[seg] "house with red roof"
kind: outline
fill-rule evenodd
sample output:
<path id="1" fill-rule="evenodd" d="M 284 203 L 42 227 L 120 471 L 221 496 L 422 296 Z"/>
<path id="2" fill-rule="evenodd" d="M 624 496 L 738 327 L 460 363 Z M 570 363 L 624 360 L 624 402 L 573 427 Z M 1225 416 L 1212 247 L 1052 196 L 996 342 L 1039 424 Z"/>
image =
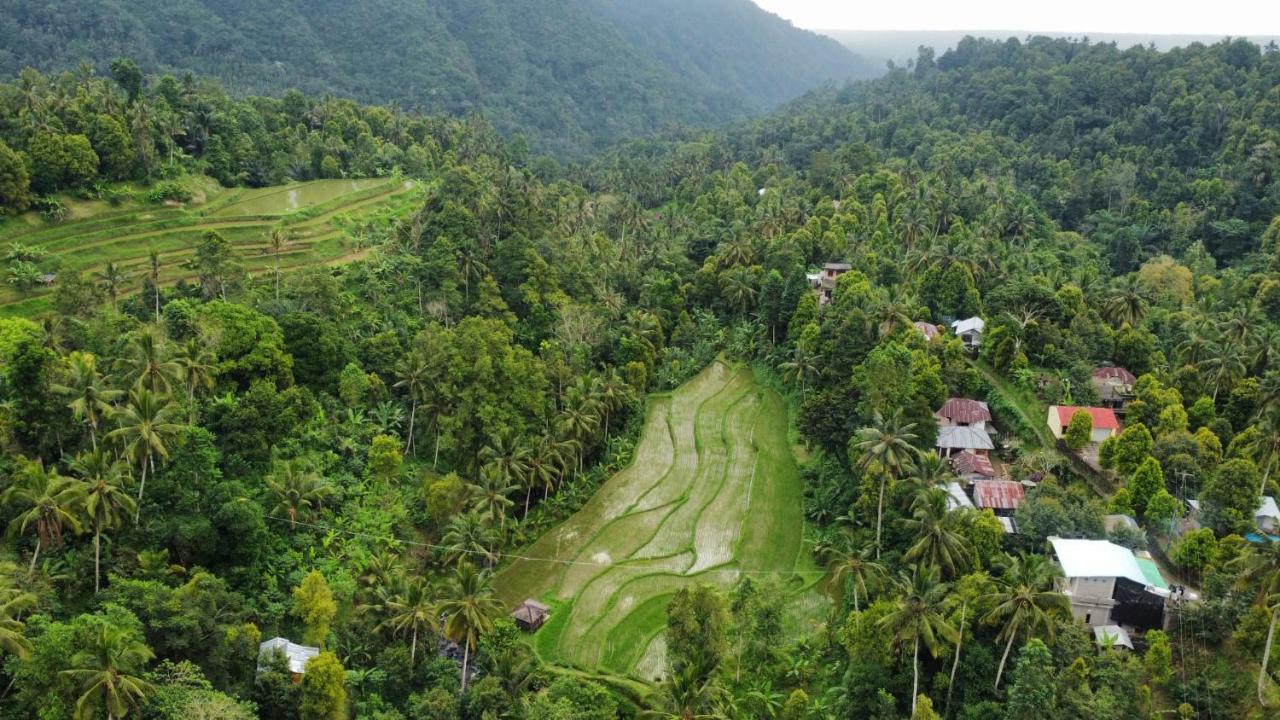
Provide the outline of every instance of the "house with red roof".
<path id="1" fill-rule="evenodd" d="M 993 419 L 988 406 L 985 402 L 964 398 L 949 398 L 935 414 L 940 428 L 951 427 L 972 427 L 986 431 L 986 424 Z"/>
<path id="2" fill-rule="evenodd" d="M 1133 389 L 1136 382 L 1136 377 L 1124 368 L 1116 366 L 1105 366 L 1095 369 L 1091 378 L 1091 383 L 1096 391 L 1103 406 L 1120 409 L 1133 394 Z"/>
<path id="3" fill-rule="evenodd" d="M 928 343 L 941 337 L 942 331 L 940 327 L 931 323 L 921 321 L 913 322 L 913 325 L 925 338 Z"/>
<path id="4" fill-rule="evenodd" d="M 1078 412 L 1083 411 L 1091 416 L 1093 427 L 1091 438 L 1091 442 L 1100 443 L 1119 432 L 1120 428 L 1120 423 L 1113 409 L 1100 407 L 1055 406 L 1048 407 L 1048 425 L 1055 438 L 1061 439 L 1073 416 Z"/>

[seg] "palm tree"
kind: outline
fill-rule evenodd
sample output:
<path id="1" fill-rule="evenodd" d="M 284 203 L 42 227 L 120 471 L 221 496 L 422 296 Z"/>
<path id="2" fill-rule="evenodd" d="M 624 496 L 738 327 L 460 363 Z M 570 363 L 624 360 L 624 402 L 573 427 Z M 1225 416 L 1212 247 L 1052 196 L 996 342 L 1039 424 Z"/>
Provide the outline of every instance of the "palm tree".
<path id="1" fill-rule="evenodd" d="M 995 688 L 998 689 L 1013 643 L 1020 635 L 1029 638 L 1042 636 L 1052 640 L 1056 634 L 1056 619 L 1070 616 L 1070 605 L 1065 595 L 1053 589 L 1061 573 L 1060 569 L 1042 555 L 1024 555 L 1011 559 L 1001 576 L 996 580 L 997 590 L 987 598 L 995 606 L 984 618 L 984 622 L 1003 624 L 998 637 L 1006 642 L 995 681 Z"/>
<path id="2" fill-rule="evenodd" d="M 408 395 L 411 403 L 411 408 L 405 453 L 407 454 L 415 449 L 415 424 L 417 411 L 420 399 L 426 394 L 429 380 L 430 367 L 422 353 L 413 352 L 397 368 L 398 381 L 393 386 L 404 389 Z"/>
<path id="3" fill-rule="evenodd" d="M 608 372 L 596 380 L 594 387 L 596 398 L 603 413 L 605 441 L 607 445 L 609 434 L 610 417 L 625 407 L 632 397 L 631 389 L 614 368 L 610 368 Z"/>
<path id="4" fill-rule="evenodd" d="M 382 624 L 396 633 L 407 632 L 411 637 L 411 667 L 416 663 L 416 649 L 420 633 L 425 634 L 434 634 L 440 631 L 440 607 L 433 597 L 430 586 L 422 576 L 412 576 L 407 578 L 400 589 L 384 602 L 384 608 L 389 616 Z"/>
<path id="5" fill-rule="evenodd" d="M 122 516 L 135 510 L 137 504 L 125 491 L 123 487 L 125 476 L 124 468 L 101 449 L 80 456 L 72 463 L 72 469 L 88 484 L 83 504 L 84 516 L 88 518 L 94 533 L 95 593 L 100 592 L 100 543 L 103 530 L 119 528 Z"/>
<path id="6" fill-rule="evenodd" d="M 1259 493 L 1260 497 L 1266 494 L 1266 488 L 1277 461 L 1280 460 L 1280 407 L 1272 407 L 1262 408 L 1258 425 L 1264 436 L 1259 445 L 1259 461 L 1263 469 Z"/>
<path id="7" fill-rule="evenodd" d="M 1280 617 L 1280 605 L 1275 602 L 1280 593 L 1280 543 L 1266 543 L 1265 545 L 1252 547 L 1243 555 L 1233 561 L 1235 568 L 1241 571 L 1239 584 L 1242 588 L 1257 589 L 1257 603 L 1268 611 L 1270 622 L 1257 684 L 1257 694 L 1260 705 L 1266 706 L 1264 691 L 1268 672 L 1271 646 L 1274 640 L 1278 617 Z"/>
<path id="8" fill-rule="evenodd" d="M 265 483 L 277 501 L 270 512 L 274 515 L 283 514 L 288 515 L 291 530 L 295 528 L 300 515 L 320 507 L 324 499 L 332 494 L 333 488 L 301 459 L 295 458 L 286 460 L 276 460 L 273 464 L 272 472 L 265 477 Z"/>
<path id="9" fill-rule="evenodd" d="M 473 497 L 473 510 L 499 524 L 500 530 L 505 530 L 506 510 L 515 504 L 510 500 L 509 495 L 518 491 L 519 487 L 506 479 L 490 465 L 486 465 L 477 484 L 468 484 L 468 491 Z"/>
<path id="10" fill-rule="evenodd" d="M 70 398 L 68 405 L 77 419 L 85 422 L 89 428 L 92 448 L 97 449 L 96 435 L 101 419 L 111 412 L 113 402 L 124 393 L 107 386 L 103 377 L 97 370 L 95 355 L 83 352 L 73 352 L 68 357 L 63 382 L 50 385 L 53 391 Z"/>
<path id="11" fill-rule="evenodd" d="M 79 683 L 83 691 L 76 704 L 75 720 L 90 720 L 98 716 L 98 711 L 104 711 L 109 720 L 124 718 L 134 709 L 140 712 L 142 698 L 154 692 L 154 688 L 140 677 L 141 671 L 154 656 L 151 650 L 129 631 L 103 622 L 88 649 L 78 653 L 72 659 L 73 669 L 61 672 Z"/>
<path id="12" fill-rule="evenodd" d="M 581 444 L 577 454 L 578 466 L 578 474 L 582 473 L 582 463 L 587 450 L 588 441 L 598 428 L 600 423 L 599 404 L 582 389 L 573 387 L 567 395 L 564 406 L 559 418 L 560 426 L 567 436 Z"/>
<path id="13" fill-rule="evenodd" d="M 275 300 L 279 302 L 280 282 L 281 271 L 280 271 L 279 256 L 283 249 L 288 243 L 289 236 L 287 231 L 283 225 L 277 224 L 268 233 L 268 241 L 274 257 L 275 263 L 274 271 L 275 289 Z"/>
<path id="14" fill-rule="evenodd" d="M 956 527 L 956 520 L 959 515 L 950 511 L 948 491 L 937 488 L 924 489 L 917 497 L 912 507 L 913 517 L 901 520 L 902 526 L 918 538 L 902 557 L 905 562 L 923 564 L 939 568 L 946 577 L 954 577 L 970 565 L 973 559 L 972 549 L 967 539 Z"/>
<path id="15" fill-rule="evenodd" d="M 477 512 L 468 512 L 456 516 L 450 520 L 441 539 L 441 544 L 446 548 L 444 560 L 448 564 L 466 562 L 468 557 L 473 555 L 481 557 L 489 564 L 493 561 L 492 549 L 494 542 L 494 533 L 488 517 Z"/>
<path id="16" fill-rule="evenodd" d="M 719 720 L 726 717 L 720 708 L 729 699 L 725 690 L 717 681 L 713 672 L 704 667 L 705 663 L 690 663 L 674 672 L 663 681 L 651 703 L 656 706 L 642 712 L 639 716 L 645 720 Z"/>
<path id="17" fill-rule="evenodd" d="M 197 418 L 195 399 L 197 390 L 212 391 L 216 384 L 217 367 L 213 364 L 214 359 L 211 353 L 205 349 L 199 341 L 192 339 L 187 342 L 173 360 L 185 385 L 188 405 L 190 410 L 189 424 L 195 425 Z"/>
<path id="18" fill-rule="evenodd" d="M 111 302 L 113 311 L 117 311 L 117 300 L 120 289 L 127 278 L 126 274 L 112 262 L 108 262 L 101 271 L 95 272 L 94 276 L 107 294 Z"/>
<path id="19" fill-rule="evenodd" d="M 808 381 L 817 374 L 817 367 L 812 357 L 802 346 L 797 345 L 793 351 L 791 360 L 781 363 L 779 367 L 785 379 L 799 386 L 802 397 L 805 393 Z"/>
<path id="20" fill-rule="evenodd" d="M 480 450 L 479 459 L 482 464 L 481 471 L 482 483 L 486 474 L 490 475 L 494 482 L 504 487 L 513 485 L 522 481 L 527 470 L 527 461 L 529 454 L 528 447 L 511 433 L 502 433 L 490 444 Z"/>
<path id="21" fill-rule="evenodd" d="M 154 294 L 154 318 L 157 325 L 160 323 L 160 296 L 159 279 L 161 264 L 159 255 L 157 251 L 153 249 L 149 253 L 149 276 Z M 172 146 L 169 153 L 172 155 Z"/>
<path id="22" fill-rule="evenodd" d="M 1136 326 L 1146 314 L 1148 304 L 1146 291 L 1135 275 L 1129 275 L 1120 281 L 1114 292 L 1105 300 L 1102 310 L 1102 315 L 1115 325 L 1120 326 L 1126 323 Z"/>
<path id="23" fill-rule="evenodd" d="M 872 559 L 873 551 L 872 545 L 864 541 L 861 535 L 848 528 L 843 528 L 836 541 L 824 547 L 821 554 L 831 575 L 829 587 L 834 593 L 843 594 L 846 587 L 852 588 L 855 613 L 860 611 L 860 598 L 869 596 L 870 588 L 875 587 L 885 579 L 887 572 L 884 566 Z"/>
<path id="24" fill-rule="evenodd" d="M 16 567 L 13 563 L 5 562 L 0 565 L 0 649 L 25 660 L 30 656 L 31 644 L 24 634 L 25 624 L 21 619 L 22 614 L 34 608 L 38 601 L 36 595 L 18 587 L 12 580 Z"/>
<path id="25" fill-rule="evenodd" d="M 918 437 L 912 432 L 915 423 L 904 423 L 900 408 L 887 420 L 878 410 L 874 412 L 872 425 L 858 431 L 850 444 L 850 455 L 859 458 L 857 464 L 865 470 L 874 463 L 896 479 L 912 466 L 915 458 L 920 452 L 910 443 Z M 882 476 L 880 484 L 877 511 L 876 536 L 877 560 L 881 549 L 883 506 L 885 483 Z"/>
<path id="26" fill-rule="evenodd" d="M 28 462 L 17 475 L 16 482 L 5 492 L 4 501 L 17 507 L 20 512 L 9 524 L 7 531 L 13 534 L 35 533 L 36 543 L 29 567 L 29 573 L 34 573 L 41 549 L 60 541 L 64 530 L 68 529 L 78 533 L 81 528 L 77 512 L 85 496 L 86 486 L 80 481 L 59 475 L 56 470 L 46 470 L 40 462 Z"/>
<path id="27" fill-rule="evenodd" d="M 142 386 L 136 386 L 129 394 L 128 402 L 116 415 L 119 427 L 108 434 L 108 438 L 117 439 L 121 442 L 125 454 L 140 466 L 141 476 L 134 521 L 138 525 L 148 471 L 154 472 L 154 456 L 158 455 L 163 458 L 169 457 L 166 443 L 184 427 L 173 421 L 179 410 L 170 399 L 161 396 Z"/>
<path id="28" fill-rule="evenodd" d="M 911 715 L 915 714 L 918 695 L 919 665 L 919 651 L 922 644 L 935 658 L 943 638 L 950 642 L 957 642 L 955 630 L 947 623 L 943 613 L 943 605 L 949 586 L 939 581 L 937 568 L 916 566 L 911 581 L 902 584 L 904 594 L 893 609 L 880 620 L 881 625 L 891 630 L 895 647 L 909 642 L 912 647 L 913 677 L 912 706 Z"/>
<path id="29" fill-rule="evenodd" d="M 523 477 L 526 491 L 523 517 L 528 515 L 530 499 L 533 488 L 539 485 L 544 488 L 544 499 L 554 487 L 557 479 L 556 458 L 552 453 L 545 436 L 530 452 L 526 462 L 525 472 Z"/>
<path id="30" fill-rule="evenodd" d="M 123 379 L 134 386 L 143 386 L 155 393 L 169 393 L 173 384 L 180 378 L 181 366 L 165 356 L 164 340 L 159 330 L 152 328 L 144 328 L 133 335 L 130 339 L 117 363 Z"/>
<path id="31" fill-rule="evenodd" d="M 443 628 L 445 636 L 449 641 L 462 645 L 464 652 L 461 674 L 461 692 L 466 692 L 469 661 L 480 637 L 493 629 L 493 619 L 503 610 L 500 602 L 493 593 L 487 573 L 481 572 L 469 563 L 463 563 L 457 568 L 449 586 L 446 596 L 439 609 L 443 618 Z"/>

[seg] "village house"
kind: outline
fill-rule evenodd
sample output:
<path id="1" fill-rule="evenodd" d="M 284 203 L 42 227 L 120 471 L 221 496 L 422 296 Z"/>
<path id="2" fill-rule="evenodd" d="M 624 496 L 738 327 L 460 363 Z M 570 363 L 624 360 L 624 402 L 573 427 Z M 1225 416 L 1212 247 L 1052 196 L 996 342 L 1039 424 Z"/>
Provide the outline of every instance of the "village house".
<path id="1" fill-rule="evenodd" d="M 835 287 L 839 278 L 852 269 L 852 265 L 847 263 L 828 262 L 824 264 L 820 272 L 807 275 L 810 285 L 819 295 L 819 303 L 824 305 L 830 302 Z"/>
<path id="2" fill-rule="evenodd" d="M 1154 562 L 1147 559 L 1144 563 L 1128 548 L 1106 541 L 1050 537 L 1050 543 L 1055 557 L 1064 572 L 1059 582 L 1059 590 L 1068 598 L 1075 618 L 1091 628 L 1117 625 L 1140 630 L 1159 629 L 1163 627 L 1165 602 L 1170 595 L 1169 589 Z"/>
<path id="3" fill-rule="evenodd" d="M 1121 409 L 1133 394 L 1133 389 L 1136 379 L 1134 375 L 1124 368 L 1115 366 L 1098 367 L 1092 374 L 1091 383 L 1097 393 L 1102 406 L 1114 409 Z"/>
<path id="4" fill-rule="evenodd" d="M 949 457 L 948 461 L 954 474 L 961 480 L 970 485 L 979 480 L 992 479 L 996 477 L 996 472 L 990 458 L 986 456 L 967 451 L 963 451 Z"/>
<path id="5" fill-rule="evenodd" d="M 527 632 L 534 632 L 541 628 L 550 615 L 550 607 L 531 599 L 525 599 L 510 615 L 518 627 Z"/>
<path id="6" fill-rule="evenodd" d="M 1100 443 L 1119 432 L 1120 424 L 1115 412 L 1111 408 L 1093 407 L 1059 406 L 1055 405 L 1048 408 L 1048 425 L 1055 438 L 1062 439 L 1071 419 L 1077 411 L 1083 411 L 1089 414 L 1092 419 L 1091 443 Z"/>
<path id="7" fill-rule="evenodd" d="M 319 648 L 294 643 L 283 637 L 276 637 L 259 644 L 259 663 L 256 670 L 260 673 L 266 669 L 265 661 L 273 655 L 279 653 L 285 658 L 290 674 L 295 682 L 299 681 L 304 673 L 308 662 L 320 654 Z"/>
<path id="8" fill-rule="evenodd" d="M 939 456 L 945 458 L 967 451 L 973 454 L 986 456 L 994 447 L 993 441 L 984 428 L 953 425 L 940 427 L 936 442 L 937 451 Z"/>
<path id="9" fill-rule="evenodd" d="M 974 427 L 979 429 L 986 430 L 986 423 L 990 422 L 992 418 L 988 405 L 984 402 L 963 398 L 949 398 L 935 414 L 940 427 L 956 426 L 961 427 Z"/>
<path id="10" fill-rule="evenodd" d="M 985 479 L 975 481 L 972 486 L 973 500 L 976 507 L 980 510 L 991 510 L 1008 534 L 1016 534 L 1018 530 L 1014 517 L 1015 511 L 1025 500 L 1025 486 L 1018 481 Z"/>
<path id="11" fill-rule="evenodd" d="M 953 333 L 961 339 L 967 349 L 974 350 L 980 347 L 983 333 L 985 329 L 985 323 L 981 317 L 973 317 L 955 321 L 951 325 Z"/>
<path id="12" fill-rule="evenodd" d="M 948 510 L 975 509 L 974 505 L 959 482 L 950 482 L 947 486 L 948 498 L 947 502 Z"/>

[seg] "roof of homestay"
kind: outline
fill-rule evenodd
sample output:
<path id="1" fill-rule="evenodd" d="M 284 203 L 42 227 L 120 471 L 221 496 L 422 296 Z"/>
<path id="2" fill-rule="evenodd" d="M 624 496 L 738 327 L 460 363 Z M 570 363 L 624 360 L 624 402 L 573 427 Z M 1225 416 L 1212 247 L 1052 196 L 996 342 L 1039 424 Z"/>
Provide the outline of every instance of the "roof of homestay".
<path id="1" fill-rule="evenodd" d="M 954 321 L 951 325 L 952 329 L 957 335 L 972 331 L 982 332 L 985 327 L 985 323 L 981 317 L 974 317 Z"/>
<path id="2" fill-rule="evenodd" d="M 914 327 L 925 336 L 926 339 L 931 341 L 940 336 L 941 332 L 939 327 L 931 323 L 920 321 L 914 322 Z"/>
<path id="3" fill-rule="evenodd" d="M 848 263 L 838 262 L 828 262 L 823 265 L 823 269 L 828 270 L 834 270 L 847 271 L 852 269 L 852 265 Z"/>
<path id="4" fill-rule="evenodd" d="M 949 482 L 946 488 L 949 496 L 948 503 L 948 508 L 952 510 L 962 508 L 975 508 L 969 497 L 965 493 L 963 487 L 957 482 Z"/>
<path id="5" fill-rule="evenodd" d="M 294 674 L 304 674 L 306 665 L 309 661 L 320 654 L 320 648 L 307 646 L 294 643 L 283 637 L 276 637 L 260 643 L 259 650 L 260 658 L 275 652 L 279 652 L 283 654 L 287 662 L 289 671 Z"/>
<path id="6" fill-rule="evenodd" d="M 936 447 L 946 449 L 974 450 L 978 449 L 993 450 L 994 445 L 988 433 L 981 428 L 970 426 L 947 426 L 939 428 Z"/>
<path id="7" fill-rule="evenodd" d="M 1133 385 L 1136 381 L 1136 377 L 1126 369 L 1118 366 L 1106 366 L 1097 368 L 1093 373 L 1094 378 L 1100 380 L 1118 380 L 1127 385 Z"/>
<path id="8" fill-rule="evenodd" d="M 527 599 L 511 613 L 511 617 L 529 623 L 535 623 L 549 615 L 550 610 L 548 606 L 531 599 Z"/>
<path id="9" fill-rule="evenodd" d="M 1108 408 L 1067 406 L 1053 406 L 1063 427 L 1067 426 L 1076 412 L 1082 411 L 1087 413 L 1091 416 L 1093 428 L 1117 430 L 1121 427 L 1114 410 Z"/>
<path id="10" fill-rule="evenodd" d="M 985 421 L 991 421 L 992 417 L 987 404 L 976 400 L 964 398 L 949 398 L 936 413 L 939 417 L 947 418 L 955 422 L 970 423 Z"/>
<path id="11" fill-rule="evenodd" d="M 994 468 L 989 458 L 969 451 L 964 451 L 950 456 L 949 460 L 954 473 L 958 475 L 978 475 L 990 478 L 996 477 Z"/>
<path id="12" fill-rule="evenodd" d="M 1122 546 L 1104 540 L 1070 539 L 1050 537 L 1050 543 L 1066 578 L 1087 577 L 1109 578 L 1122 577 L 1145 586 L 1151 584 L 1132 551 Z"/>
<path id="13" fill-rule="evenodd" d="M 974 483 L 973 491 L 975 504 L 980 508 L 999 510 L 1013 510 L 1020 506 L 1025 498 L 1025 487 L 1019 482 L 1003 480 L 979 480 Z"/>
<path id="14" fill-rule="evenodd" d="M 1130 650 L 1134 649 L 1133 643 L 1127 631 L 1118 625 L 1106 625 L 1104 626 L 1097 626 L 1093 628 L 1095 639 L 1098 645 L 1109 648 L 1120 647 L 1124 647 Z"/>
<path id="15" fill-rule="evenodd" d="M 1278 507 L 1274 496 L 1264 496 L 1255 514 L 1256 517 L 1265 517 L 1269 518 L 1280 519 L 1280 507 Z"/>

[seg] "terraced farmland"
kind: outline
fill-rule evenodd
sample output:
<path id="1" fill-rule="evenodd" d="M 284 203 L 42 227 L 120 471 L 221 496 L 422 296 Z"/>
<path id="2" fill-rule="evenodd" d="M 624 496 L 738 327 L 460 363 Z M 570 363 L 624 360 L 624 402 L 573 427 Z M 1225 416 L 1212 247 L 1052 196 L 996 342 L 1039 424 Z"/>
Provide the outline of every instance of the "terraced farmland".
<path id="1" fill-rule="evenodd" d="M 323 180 L 277 187 L 218 191 L 205 202 L 191 206 L 135 205 L 113 208 L 104 203 L 77 204 L 68 220 L 48 224 L 33 213 L 0 226 L 0 244 L 15 242 L 45 252 L 44 265 L 56 265 L 59 271 L 78 270 L 85 274 L 99 271 L 108 263 L 114 263 L 126 276 L 122 293 L 137 291 L 148 271 L 151 251 L 160 256 L 160 285 L 196 280 L 196 273 L 189 265 L 197 243 L 205 231 L 216 230 L 235 246 L 242 264 L 252 276 L 270 272 L 278 265 L 282 271 L 320 264 L 332 264 L 359 258 L 365 251 L 349 232 L 357 223 L 409 214 L 420 191 L 414 182 L 397 179 L 370 179 L 362 180 Z M 23 292 L 7 286 L 0 288 L 0 314 L 30 316 L 47 310 L 53 290 L 46 286 Z M 278 253 L 272 249 L 269 233 L 279 226 L 288 237 Z"/>
<path id="2" fill-rule="evenodd" d="M 787 409 L 780 395 L 756 382 L 750 370 L 716 362 L 672 394 L 651 397 L 645 427 L 632 465 L 608 480 L 582 510 L 540 539 L 495 578 L 498 593 L 510 607 L 527 598 L 540 598 L 554 608 L 551 619 L 534 637 L 534 646 L 544 659 L 598 674 L 630 676 L 643 681 L 655 681 L 663 670 L 665 606 L 677 589 L 692 583 L 710 583 L 729 589 L 745 574 L 781 578 L 794 594 L 792 625 L 824 614 L 823 599 L 810 587 L 820 578 L 803 553 L 802 487 L 787 436 Z"/>

